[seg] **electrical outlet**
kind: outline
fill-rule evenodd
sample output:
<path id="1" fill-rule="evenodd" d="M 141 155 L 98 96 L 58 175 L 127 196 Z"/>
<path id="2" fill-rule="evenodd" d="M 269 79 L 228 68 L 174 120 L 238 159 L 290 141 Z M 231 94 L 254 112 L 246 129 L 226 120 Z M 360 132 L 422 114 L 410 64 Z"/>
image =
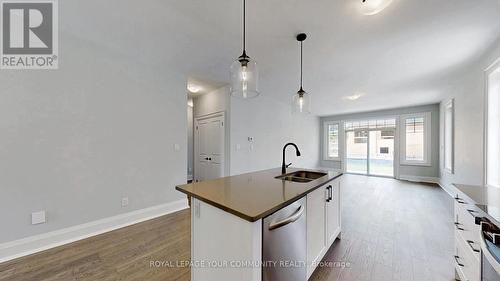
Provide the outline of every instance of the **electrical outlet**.
<path id="1" fill-rule="evenodd" d="M 32 225 L 41 224 L 46 222 L 46 213 L 43 209 L 42 211 L 34 212 L 31 215 Z"/>
<path id="2" fill-rule="evenodd" d="M 123 197 L 125 198 L 122 198 L 121 202 L 121 206 L 124 207 L 128 206 L 129 204 L 129 198 L 127 197 Z"/>

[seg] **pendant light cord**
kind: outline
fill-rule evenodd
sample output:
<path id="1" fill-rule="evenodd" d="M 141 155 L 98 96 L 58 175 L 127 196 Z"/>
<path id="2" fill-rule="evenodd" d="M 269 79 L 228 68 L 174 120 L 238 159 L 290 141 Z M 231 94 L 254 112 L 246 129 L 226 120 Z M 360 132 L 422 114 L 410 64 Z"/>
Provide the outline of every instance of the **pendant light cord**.
<path id="1" fill-rule="evenodd" d="M 301 67 L 300 76 L 300 87 L 302 91 L 303 81 L 303 51 L 302 44 L 303 46 L 303 41 L 301 41 L 300 44 L 300 69 Z"/>
<path id="2" fill-rule="evenodd" d="M 243 51 L 245 54 L 246 42 L 246 0 L 243 0 Z"/>

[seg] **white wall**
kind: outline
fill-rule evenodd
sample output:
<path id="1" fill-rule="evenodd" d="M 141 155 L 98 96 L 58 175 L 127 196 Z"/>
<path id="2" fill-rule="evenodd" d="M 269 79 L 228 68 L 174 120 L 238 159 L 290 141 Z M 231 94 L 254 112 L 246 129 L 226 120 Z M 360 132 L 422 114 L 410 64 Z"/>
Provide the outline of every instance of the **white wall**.
<path id="1" fill-rule="evenodd" d="M 168 63 L 175 54 L 160 51 L 153 57 L 142 51 L 172 43 L 166 39 L 144 40 L 137 39 L 152 34 L 135 21 L 109 16 L 113 13 L 105 7 L 102 15 L 97 9 L 102 1 L 60 1 L 59 69 L 52 71 L 16 71 L 0 70 L 0 206 L 0 243 L 71 226 L 123 213 L 185 198 L 175 190 L 175 185 L 186 181 L 186 76 L 175 69 L 159 66 L 158 62 Z M 157 9 L 155 5 L 139 5 L 142 13 L 161 20 L 170 11 Z M 48 223 L 32 226 L 29 218 L 32 211 L 47 210 Z M 118 8 L 125 14 L 138 16 L 136 6 L 102 3 Z M 122 208 L 120 199 L 129 196 L 130 206 Z M 174 150 L 174 144 L 180 144 L 180 150 Z M 127 52 L 135 49 L 133 55 Z"/>
<path id="2" fill-rule="evenodd" d="M 252 171 L 280 167 L 282 162 L 282 148 L 288 142 L 295 142 L 302 153 L 302 157 L 296 157 L 293 148 L 289 147 L 287 151 L 287 163 L 293 163 L 292 167 L 313 168 L 317 167 L 319 163 L 319 118 L 314 116 L 303 117 L 291 114 L 291 104 L 270 98 L 263 93 L 255 99 L 245 100 L 231 98 L 231 174 L 239 174 Z M 248 142 L 248 137 L 253 137 L 253 142 Z"/>
<path id="3" fill-rule="evenodd" d="M 500 41 L 497 41 L 495 45 L 477 62 L 465 68 L 466 70 L 458 76 L 450 85 L 446 92 L 441 108 L 443 109 L 446 101 L 452 98 L 455 98 L 455 138 L 454 142 L 455 148 L 454 154 L 455 162 L 455 171 L 453 175 L 444 170 L 444 164 L 442 160 L 440 167 L 442 184 L 446 186 L 453 183 L 480 185 L 484 184 L 484 165 L 483 161 L 484 145 L 484 109 L 485 79 L 484 70 L 497 59 L 500 58 Z M 444 140 L 444 131 L 441 129 L 440 139 L 442 144 Z M 444 124 L 444 115 L 441 113 L 441 124 Z M 441 154 L 443 157 L 444 147 L 441 147 Z"/>

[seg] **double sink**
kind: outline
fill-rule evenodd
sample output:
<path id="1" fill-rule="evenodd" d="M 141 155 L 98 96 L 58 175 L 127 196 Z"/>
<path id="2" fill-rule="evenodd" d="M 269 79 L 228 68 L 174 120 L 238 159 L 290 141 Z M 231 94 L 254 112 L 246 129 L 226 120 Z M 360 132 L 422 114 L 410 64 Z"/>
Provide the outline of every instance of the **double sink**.
<path id="1" fill-rule="evenodd" d="M 275 177 L 277 179 L 300 183 L 307 183 L 327 175 L 326 173 L 307 171 L 297 171 L 295 172 Z"/>

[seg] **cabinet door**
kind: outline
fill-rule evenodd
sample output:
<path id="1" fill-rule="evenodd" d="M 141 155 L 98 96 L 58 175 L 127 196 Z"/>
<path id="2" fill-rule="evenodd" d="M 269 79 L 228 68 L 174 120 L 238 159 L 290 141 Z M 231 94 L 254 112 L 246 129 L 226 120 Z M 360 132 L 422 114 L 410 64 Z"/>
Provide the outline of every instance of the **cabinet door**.
<path id="1" fill-rule="evenodd" d="M 340 231 L 340 180 L 336 180 L 330 183 L 331 187 L 331 199 L 326 205 L 326 225 L 327 247 L 330 247 L 337 237 Z"/>
<path id="2" fill-rule="evenodd" d="M 325 212 L 326 190 L 326 186 L 317 189 L 307 195 L 307 260 L 308 264 L 307 271 L 307 277 L 309 278 L 315 268 L 312 264 L 320 261 L 326 249 L 325 224 Z"/>

